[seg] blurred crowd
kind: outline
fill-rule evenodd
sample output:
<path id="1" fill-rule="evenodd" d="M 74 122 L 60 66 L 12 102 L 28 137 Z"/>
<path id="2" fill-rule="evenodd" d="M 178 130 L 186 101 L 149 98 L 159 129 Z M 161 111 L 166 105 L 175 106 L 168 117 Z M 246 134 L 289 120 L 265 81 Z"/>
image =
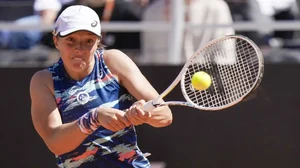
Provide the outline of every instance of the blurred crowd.
<path id="1" fill-rule="evenodd" d="M 99 15 L 101 22 L 127 21 L 133 22 L 150 21 L 163 21 L 168 22 L 172 21 L 172 5 L 173 0 L 0 0 L 0 21 L 9 21 L 13 22 L 17 25 L 32 24 L 39 24 L 52 25 L 62 10 L 71 5 L 78 4 L 82 4 L 92 7 Z M 251 21 L 258 23 L 265 23 L 275 21 L 285 21 L 298 20 L 299 16 L 299 8 L 300 0 L 183 0 L 185 7 L 185 21 L 194 24 L 230 24 L 234 22 Z M 210 29 L 186 29 L 183 36 L 182 53 L 183 61 L 193 53 L 198 48 L 213 39 L 224 35 L 233 34 L 241 34 L 247 36 L 263 48 L 284 48 L 289 49 L 288 56 L 293 59 L 297 59 L 298 50 L 300 43 L 297 39 L 298 34 L 297 31 L 276 31 L 264 29 L 257 31 L 237 31 L 232 28 L 220 28 Z M 144 63 L 165 64 L 168 53 L 168 48 L 169 32 L 163 31 L 146 31 L 144 32 L 103 32 L 103 42 L 106 48 L 117 48 L 126 52 L 140 63 Z M 26 31 L 13 31 L 0 29 L 0 56 L 5 51 L 27 51 L 41 48 L 54 49 L 51 32 L 44 32 L 36 30 Z M 285 61 L 278 57 L 272 56 L 273 60 Z"/>

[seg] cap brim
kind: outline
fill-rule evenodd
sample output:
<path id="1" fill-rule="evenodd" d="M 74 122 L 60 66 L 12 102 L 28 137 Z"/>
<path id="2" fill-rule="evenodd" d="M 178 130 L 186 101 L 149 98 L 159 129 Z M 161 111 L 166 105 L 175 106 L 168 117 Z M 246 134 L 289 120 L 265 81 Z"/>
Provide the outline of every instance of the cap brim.
<path id="1" fill-rule="evenodd" d="M 75 32 L 83 30 L 86 31 L 88 31 L 100 37 L 102 37 L 101 34 L 98 34 L 94 31 L 90 29 L 82 28 L 72 28 L 74 29 L 69 29 L 65 31 L 59 32 L 58 34 L 63 37 L 66 36 L 67 36 Z"/>

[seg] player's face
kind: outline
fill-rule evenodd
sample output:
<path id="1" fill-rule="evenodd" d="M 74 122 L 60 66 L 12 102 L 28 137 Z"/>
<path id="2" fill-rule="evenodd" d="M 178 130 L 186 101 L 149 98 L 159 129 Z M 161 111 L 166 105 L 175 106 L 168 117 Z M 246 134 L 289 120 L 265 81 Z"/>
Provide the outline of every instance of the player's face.
<path id="1" fill-rule="evenodd" d="M 82 71 L 93 67 L 94 63 L 94 54 L 98 46 L 100 41 L 99 37 L 92 33 L 87 31 L 78 31 L 64 37 L 54 37 L 54 42 L 56 46 L 56 47 L 60 52 L 61 57 L 67 69 L 74 71 Z"/>

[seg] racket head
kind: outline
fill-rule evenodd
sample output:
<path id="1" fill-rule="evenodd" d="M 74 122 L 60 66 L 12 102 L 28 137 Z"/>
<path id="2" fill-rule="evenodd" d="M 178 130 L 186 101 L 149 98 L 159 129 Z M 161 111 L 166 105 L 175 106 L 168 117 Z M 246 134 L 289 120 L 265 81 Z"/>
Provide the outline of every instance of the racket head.
<path id="1" fill-rule="evenodd" d="M 182 70 L 183 74 L 181 76 L 181 90 L 184 97 L 190 105 L 188 105 L 202 110 L 213 111 L 220 110 L 228 108 L 242 101 L 258 87 L 262 79 L 264 71 L 264 61 L 263 56 L 258 46 L 251 40 L 245 36 L 237 35 L 229 35 L 214 40 L 210 42 L 204 47 L 196 51 L 189 59 Z M 199 71 L 205 71 L 212 77 L 212 85 L 206 90 L 202 90 L 202 91 L 194 89 L 191 83 L 192 75 Z"/>

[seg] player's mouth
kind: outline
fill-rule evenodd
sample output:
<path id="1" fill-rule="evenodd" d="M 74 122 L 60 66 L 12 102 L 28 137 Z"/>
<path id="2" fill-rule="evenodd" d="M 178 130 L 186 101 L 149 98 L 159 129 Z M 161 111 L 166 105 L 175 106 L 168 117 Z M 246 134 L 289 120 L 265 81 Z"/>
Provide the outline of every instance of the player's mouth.
<path id="1" fill-rule="evenodd" d="M 78 61 L 83 61 L 84 59 L 80 57 L 74 57 L 71 59 Z"/>

